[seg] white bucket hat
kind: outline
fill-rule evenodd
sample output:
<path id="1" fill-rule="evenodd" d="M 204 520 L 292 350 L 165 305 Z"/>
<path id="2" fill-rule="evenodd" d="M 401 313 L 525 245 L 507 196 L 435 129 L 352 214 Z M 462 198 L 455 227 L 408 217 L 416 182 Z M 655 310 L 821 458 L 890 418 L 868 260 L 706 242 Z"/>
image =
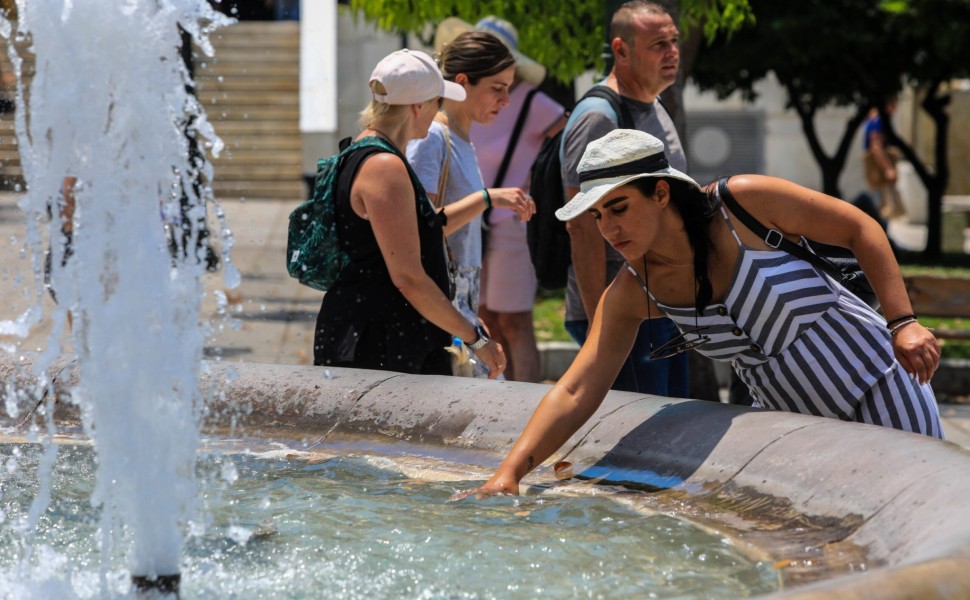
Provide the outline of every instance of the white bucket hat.
<path id="1" fill-rule="evenodd" d="M 577 169 L 580 181 L 580 191 L 564 206 L 556 211 L 556 217 L 562 221 L 568 221 L 582 214 L 598 202 L 601 198 L 615 189 L 639 178 L 654 177 L 670 177 L 685 181 L 700 189 L 696 181 L 687 175 L 669 166 L 662 142 L 654 136 L 638 130 L 616 129 L 587 145 Z"/>
<path id="2" fill-rule="evenodd" d="M 515 60 L 515 71 L 518 78 L 538 87 L 546 77 L 546 69 L 543 65 L 521 53 L 519 49 L 517 29 L 509 22 L 494 16 L 486 16 L 478 21 L 474 26 L 457 17 L 450 17 L 443 20 L 437 27 L 434 40 L 436 53 L 440 55 L 445 45 L 449 43 L 462 33 L 473 31 L 487 32 L 498 38 L 511 52 Z"/>
<path id="3" fill-rule="evenodd" d="M 404 49 L 391 53 L 379 62 L 371 74 L 370 81 L 381 83 L 387 93 L 383 94 L 373 93 L 374 99 L 380 102 L 393 105 L 406 105 L 422 103 L 435 98 L 442 97 L 461 102 L 467 97 L 464 88 L 456 83 L 444 80 L 439 68 L 429 55 L 420 51 Z"/>

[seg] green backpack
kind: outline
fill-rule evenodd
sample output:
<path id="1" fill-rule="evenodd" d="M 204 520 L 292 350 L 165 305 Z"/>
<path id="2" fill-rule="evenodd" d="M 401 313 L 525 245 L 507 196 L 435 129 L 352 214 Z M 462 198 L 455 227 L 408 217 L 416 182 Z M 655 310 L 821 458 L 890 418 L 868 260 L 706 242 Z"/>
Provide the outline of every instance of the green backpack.
<path id="1" fill-rule="evenodd" d="M 312 196 L 296 208 L 289 216 L 287 252 L 287 272 L 302 284 L 321 291 L 327 291 L 337 281 L 342 270 L 350 261 L 348 254 L 341 248 L 338 234 L 336 202 L 339 193 L 349 196 L 355 174 L 366 157 L 381 152 L 390 152 L 401 157 L 400 152 L 385 140 L 376 136 L 369 136 L 352 143 L 350 138 L 341 139 L 339 154 L 318 161 Z"/>

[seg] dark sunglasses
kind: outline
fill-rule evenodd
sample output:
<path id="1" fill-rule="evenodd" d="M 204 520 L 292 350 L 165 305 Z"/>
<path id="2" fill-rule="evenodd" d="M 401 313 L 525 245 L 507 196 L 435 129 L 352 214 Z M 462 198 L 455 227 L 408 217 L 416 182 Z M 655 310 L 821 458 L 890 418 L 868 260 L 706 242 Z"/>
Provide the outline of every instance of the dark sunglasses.
<path id="1" fill-rule="evenodd" d="M 697 328 L 685 332 L 673 338 L 648 354 L 648 359 L 655 360 L 669 358 L 698 347 L 710 341 L 710 337 L 699 333 L 707 328 L 706 326 Z M 697 337 L 690 339 L 686 338 L 691 334 Z"/>
<path id="2" fill-rule="evenodd" d="M 695 311 L 695 329 L 684 332 L 669 340 L 658 348 L 653 349 L 652 320 L 649 286 L 646 279 L 647 274 L 646 255 L 643 260 L 644 279 L 640 277 L 633 267 L 627 264 L 627 268 L 637 280 L 647 295 L 647 314 L 648 334 L 650 338 L 650 350 L 647 357 L 651 360 L 666 359 L 696 348 L 710 341 L 710 336 L 699 333 L 709 328 L 708 326 L 698 327 L 698 316 Z M 689 335 L 697 336 L 688 340 Z M 695 298 L 697 293 L 695 279 Z"/>

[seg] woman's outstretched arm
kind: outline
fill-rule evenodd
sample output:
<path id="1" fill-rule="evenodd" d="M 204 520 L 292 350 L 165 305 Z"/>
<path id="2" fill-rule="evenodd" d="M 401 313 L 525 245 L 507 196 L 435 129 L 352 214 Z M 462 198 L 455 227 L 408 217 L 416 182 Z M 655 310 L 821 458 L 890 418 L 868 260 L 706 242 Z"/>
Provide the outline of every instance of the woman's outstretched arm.
<path id="1" fill-rule="evenodd" d="M 594 318 L 588 339 L 567 371 L 543 398 L 518 439 L 491 479 L 481 487 L 459 493 L 453 499 L 459 499 L 472 494 L 518 494 L 520 480 L 562 446 L 597 410 L 610 388 L 632 348 L 638 328 L 643 319 L 645 308 L 643 292 L 624 269 L 604 294 Z"/>

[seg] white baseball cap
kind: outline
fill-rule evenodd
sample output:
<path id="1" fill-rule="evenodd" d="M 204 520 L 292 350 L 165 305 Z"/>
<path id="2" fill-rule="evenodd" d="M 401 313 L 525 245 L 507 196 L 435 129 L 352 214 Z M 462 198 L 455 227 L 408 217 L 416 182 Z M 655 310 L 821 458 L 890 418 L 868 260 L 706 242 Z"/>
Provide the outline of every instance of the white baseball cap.
<path id="1" fill-rule="evenodd" d="M 466 96 L 464 88 L 456 83 L 445 81 L 438 67 L 430 56 L 421 51 L 402 49 L 390 54 L 378 63 L 370 77 L 371 82 L 377 81 L 384 87 L 386 94 L 373 94 L 374 99 L 380 102 L 393 105 L 403 105 L 416 104 L 440 97 L 462 102 Z"/>
<path id="2" fill-rule="evenodd" d="M 564 206 L 556 211 L 556 217 L 562 221 L 569 221 L 585 212 L 611 191 L 636 179 L 648 177 L 669 177 L 682 180 L 700 188 L 696 181 L 682 172 L 669 166 L 664 150 L 663 142 L 651 135 L 638 130 L 616 129 L 606 135 L 588 144 L 577 169 L 580 181 L 580 191 Z"/>

